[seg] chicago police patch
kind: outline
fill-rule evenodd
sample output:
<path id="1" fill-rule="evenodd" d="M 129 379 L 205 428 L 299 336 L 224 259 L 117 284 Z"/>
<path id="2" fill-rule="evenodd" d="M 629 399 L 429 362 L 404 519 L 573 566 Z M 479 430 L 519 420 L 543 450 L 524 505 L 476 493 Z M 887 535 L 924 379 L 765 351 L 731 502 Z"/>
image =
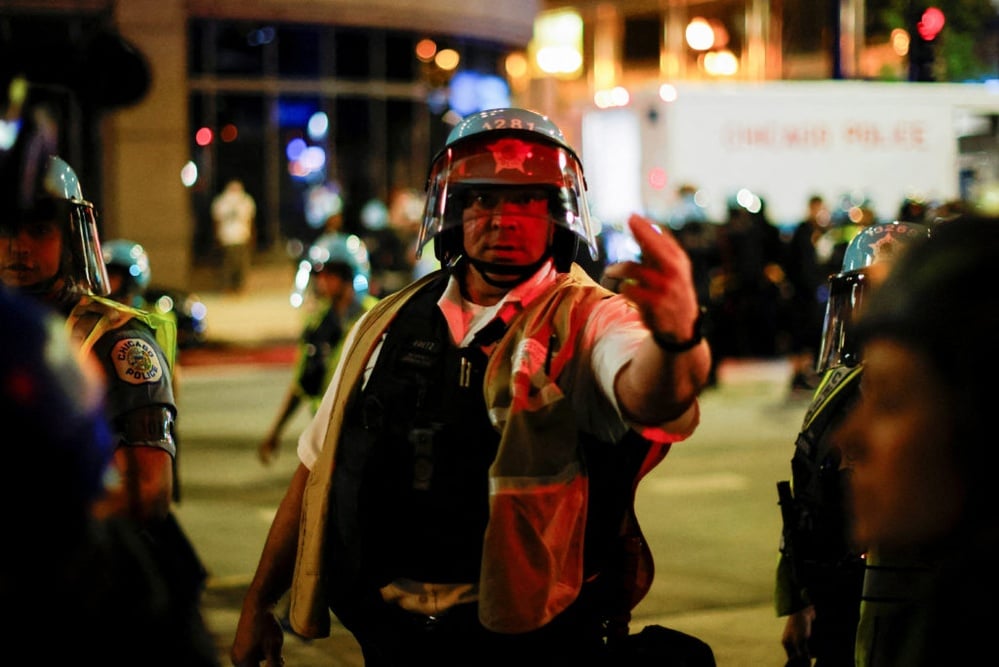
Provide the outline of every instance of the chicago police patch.
<path id="1" fill-rule="evenodd" d="M 137 338 L 126 338 L 117 342 L 112 349 L 111 355 L 117 376 L 123 381 L 133 384 L 138 384 L 158 382 L 163 376 L 163 366 L 160 358 L 153 347 L 147 341 Z"/>

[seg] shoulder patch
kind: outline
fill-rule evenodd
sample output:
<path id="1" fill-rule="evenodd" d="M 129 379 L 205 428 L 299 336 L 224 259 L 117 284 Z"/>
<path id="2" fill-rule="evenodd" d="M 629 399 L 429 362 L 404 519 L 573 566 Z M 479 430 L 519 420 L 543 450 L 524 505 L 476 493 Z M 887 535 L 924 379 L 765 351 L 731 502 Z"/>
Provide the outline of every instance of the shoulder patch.
<path id="1" fill-rule="evenodd" d="M 111 358 L 117 376 L 120 380 L 132 384 L 141 384 L 158 382 L 162 379 L 164 371 L 162 362 L 154 347 L 148 342 L 139 338 L 125 338 L 116 342 L 111 352 Z"/>

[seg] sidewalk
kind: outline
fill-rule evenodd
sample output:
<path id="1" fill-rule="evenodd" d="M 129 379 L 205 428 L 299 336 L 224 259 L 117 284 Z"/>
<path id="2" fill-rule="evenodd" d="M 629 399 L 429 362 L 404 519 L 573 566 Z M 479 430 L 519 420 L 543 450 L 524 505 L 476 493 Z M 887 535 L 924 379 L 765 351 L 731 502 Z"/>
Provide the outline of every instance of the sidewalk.
<path id="1" fill-rule="evenodd" d="M 217 291 L 199 291 L 198 295 L 207 307 L 207 320 L 206 337 L 209 344 L 261 345 L 294 342 L 299 336 L 302 324 L 302 312 L 291 306 L 290 297 L 293 288 L 294 268 L 289 264 L 268 263 L 255 265 L 249 275 L 245 294 L 227 294 Z"/>

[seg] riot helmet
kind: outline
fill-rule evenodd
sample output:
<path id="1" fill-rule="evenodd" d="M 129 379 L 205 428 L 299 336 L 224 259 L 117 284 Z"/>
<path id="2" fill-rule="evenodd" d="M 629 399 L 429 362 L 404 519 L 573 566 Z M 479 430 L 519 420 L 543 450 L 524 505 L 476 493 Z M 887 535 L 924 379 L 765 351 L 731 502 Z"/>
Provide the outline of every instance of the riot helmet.
<path id="1" fill-rule="evenodd" d="M 4 203 L 5 214 L 0 220 L 0 242 L 2 249 L 4 281 L 21 290 L 56 302 L 83 294 L 106 296 L 109 290 L 107 275 L 100 246 L 94 206 L 84 198 L 76 173 L 65 160 L 47 151 L 47 146 L 37 141 L 30 122 L 26 122 L 18 129 L 18 135 L 9 149 L 0 148 L 0 198 Z M 61 256 L 55 274 L 36 277 L 25 273 L 26 267 L 19 253 L 21 235 L 38 238 L 48 229 L 56 229 L 61 240 Z"/>
<path id="2" fill-rule="evenodd" d="M 333 232 L 320 235 L 310 246 L 299 262 L 295 278 L 295 287 L 290 299 L 293 306 L 297 308 L 303 305 L 308 294 L 312 293 L 315 276 L 323 272 L 335 272 L 354 287 L 355 299 L 359 300 L 368 294 L 371 274 L 369 256 L 366 245 L 357 235 Z"/>
<path id="3" fill-rule="evenodd" d="M 841 271 L 829 277 L 829 296 L 824 317 L 823 332 L 816 369 L 819 373 L 841 366 L 855 367 L 860 361 L 859 347 L 853 330 L 854 318 L 862 306 L 865 296 L 880 280 L 901 251 L 914 241 L 928 237 L 930 232 L 926 225 L 916 223 L 895 221 L 868 225 L 855 235 L 845 250 Z"/>
<path id="4" fill-rule="evenodd" d="M 594 260 L 598 258 L 598 251 L 586 197 L 586 187 L 581 163 L 557 126 L 545 116 L 526 109 L 504 108 L 480 112 L 466 117 L 452 129 L 443 148 L 432 161 L 426 186 L 427 199 L 417 245 L 417 258 L 422 255 L 424 245 L 433 238 L 435 256 L 446 269 L 453 270 L 466 256 L 463 241 L 463 212 L 473 197 L 488 204 L 507 197 L 541 196 L 548 200 L 547 215 L 542 222 L 556 225 L 549 250 L 543 260 L 552 255 L 558 271 L 568 271 L 581 240 Z M 538 265 L 527 267 L 497 265 L 475 262 L 490 272 L 514 275 L 522 279 L 534 272 Z"/>
<path id="5" fill-rule="evenodd" d="M 148 254 L 141 244 L 127 239 L 111 239 L 102 244 L 103 257 L 110 278 L 116 275 L 121 278 L 119 285 L 110 285 L 110 298 L 130 306 L 142 307 L 145 293 L 151 281 L 151 270 Z"/>

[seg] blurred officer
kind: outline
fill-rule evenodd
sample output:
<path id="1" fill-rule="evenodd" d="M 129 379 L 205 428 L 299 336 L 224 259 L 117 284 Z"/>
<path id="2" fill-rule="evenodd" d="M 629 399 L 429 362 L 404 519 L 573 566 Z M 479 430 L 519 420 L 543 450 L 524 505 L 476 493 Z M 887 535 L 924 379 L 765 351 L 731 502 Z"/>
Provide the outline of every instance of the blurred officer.
<path id="1" fill-rule="evenodd" d="M 175 330 L 160 320 L 127 309 L 104 296 L 108 294 L 108 280 L 99 243 L 93 206 L 85 200 L 74 170 L 60 158 L 49 155 L 38 172 L 42 177 L 37 184 L 22 184 L 15 154 L 4 161 L 5 200 L 15 215 L 5 219 L 0 230 L 0 276 L 8 286 L 46 302 L 66 316 L 73 340 L 85 351 L 93 351 L 106 370 L 109 380 L 109 411 L 120 446 L 115 459 L 122 478 L 100 504 L 103 512 L 121 514 L 130 513 L 138 519 L 163 518 L 168 512 L 172 485 L 171 462 L 175 451 L 172 429 L 176 409 L 172 393 L 170 366 L 173 362 Z"/>
<path id="2" fill-rule="evenodd" d="M 74 170 L 60 157 L 29 152 L 31 128 L 26 124 L 11 149 L 0 152 L 0 198 L 7 213 L 0 221 L 0 279 L 7 286 L 39 299 L 65 315 L 70 336 L 85 354 L 93 354 L 102 367 L 107 378 L 107 412 L 115 437 L 114 471 L 119 477 L 110 479 L 106 493 L 94 505 L 97 516 L 127 516 L 138 523 L 163 556 L 163 564 L 193 596 L 199 592 L 205 573 L 171 512 L 174 478 L 176 404 L 173 395 L 172 372 L 176 351 L 176 327 L 173 321 L 108 300 L 109 284 L 98 237 L 94 207 L 85 198 Z"/>
<path id="3" fill-rule="evenodd" d="M 151 280 L 151 271 L 148 253 L 141 244 L 125 239 L 112 239 L 102 243 L 102 250 L 109 281 L 109 298 L 134 308 L 147 309 L 145 294 Z"/>
<path id="4" fill-rule="evenodd" d="M 281 435 L 287 423 L 304 401 L 315 414 L 339 360 L 345 334 L 378 300 L 367 292 L 370 273 L 367 250 L 359 237 L 331 231 L 317 238 L 302 261 L 296 279 L 296 291 L 293 295 L 293 303 L 307 308 L 306 322 L 300 338 L 299 351 L 293 379 L 275 421 L 258 448 L 258 456 L 266 465 L 278 454 Z"/>
<path id="5" fill-rule="evenodd" d="M 992 637 L 998 617 L 992 603 L 999 591 L 999 540 L 995 480 L 999 452 L 995 445 L 995 379 L 999 373 L 994 347 L 999 334 L 999 293 L 996 289 L 996 267 L 999 262 L 999 220 L 964 217 L 935 225 L 931 237 L 908 250 L 865 306 L 856 329 L 864 357 L 863 397 L 834 437 L 850 470 L 854 541 L 870 545 L 856 657 L 858 667 L 893 665 L 912 667 L 992 664 L 996 657 Z"/>
<path id="6" fill-rule="evenodd" d="M 829 278 L 830 288 L 817 367 L 822 376 L 803 421 L 791 462 L 792 481 L 778 483 L 784 525 L 776 582 L 776 608 L 779 616 L 788 616 L 781 639 L 791 664 L 807 665 L 814 658 L 816 667 L 852 665 L 864 569 L 863 548 L 850 542 L 846 505 L 847 478 L 841 471 L 840 453 L 832 444 L 831 435 L 858 399 L 862 365 L 851 324 L 873 285 L 878 283 L 901 249 L 928 235 L 928 228 L 918 224 L 893 222 L 866 226 L 852 239 L 845 253 L 841 272 Z"/>
<path id="7" fill-rule="evenodd" d="M 443 268 L 382 299 L 351 331 L 336 373 L 317 414 L 299 441 L 300 465 L 279 508 L 244 603 L 231 654 L 235 665 L 278 664 L 283 638 L 272 608 L 290 584 L 292 628 L 310 638 L 329 634 L 331 609 L 359 641 L 367 665 L 580 665 L 600 662 L 609 623 L 625 619 L 651 583 L 651 556 L 639 533 L 626 532 L 637 478 L 696 428 L 699 417 L 697 397 L 707 378 L 711 354 L 698 329 L 699 311 L 688 259 L 674 239 L 643 218 L 634 215 L 629 223 L 643 257 L 607 270 L 622 282 L 620 296 L 601 287 L 571 262 L 580 241 L 595 252 L 581 164 L 559 129 L 546 117 L 523 109 L 498 109 L 471 115 L 456 125 L 430 167 L 427 202 L 418 247 L 431 240 Z M 622 568 L 618 562 L 621 530 L 628 534 L 635 558 Z M 630 432 L 644 436 L 621 443 Z"/>
<path id="8" fill-rule="evenodd" d="M 94 660 L 107 667 L 130 667 L 134 665 L 210 667 L 219 665 L 213 640 L 198 615 L 192 615 L 160 575 L 148 545 L 130 521 L 121 518 L 95 519 L 90 510 L 104 492 L 104 478 L 113 457 L 114 439 L 104 411 L 105 389 L 97 362 L 72 348 L 62 318 L 39 302 L 0 285 L 0 424 L 17 426 L 5 429 L 4 480 L 0 487 L 0 502 L 9 509 L 24 505 L 26 471 L 40 470 L 44 479 L 45 511 L 6 511 L 4 528 L 7 547 L 0 551 L 0 597 L 28 622 L 4 624 L 0 636 L 4 644 L 37 657 L 25 661 L 49 664 L 74 664 Z"/>

